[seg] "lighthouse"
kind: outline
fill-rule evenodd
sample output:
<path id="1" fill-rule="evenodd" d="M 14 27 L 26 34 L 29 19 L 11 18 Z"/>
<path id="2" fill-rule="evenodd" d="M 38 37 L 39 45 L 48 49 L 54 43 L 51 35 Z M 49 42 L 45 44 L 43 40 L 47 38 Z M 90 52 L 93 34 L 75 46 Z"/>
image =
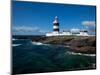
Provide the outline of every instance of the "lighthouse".
<path id="1" fill-rule="evenodd" d="M 56 16 L 53 22 L 53 33 L 59 34 L 57 33 L 59 33 L 59 24 L 58 17 Z"/>
<path id="2" fill-rule="evenodd" d="M 53 23 L 53 32 L 46 33 L 47 38 L 48 37 L 53 36 L 69 36 L 73 35 L 80 36 L 89 36 L 87 32 L 85 31 L 81 31 L 78 29 L 73 29 L 66 31 L 60 32 L 59 25 L 59 21 L 57 16 L 55 16 Z"/>

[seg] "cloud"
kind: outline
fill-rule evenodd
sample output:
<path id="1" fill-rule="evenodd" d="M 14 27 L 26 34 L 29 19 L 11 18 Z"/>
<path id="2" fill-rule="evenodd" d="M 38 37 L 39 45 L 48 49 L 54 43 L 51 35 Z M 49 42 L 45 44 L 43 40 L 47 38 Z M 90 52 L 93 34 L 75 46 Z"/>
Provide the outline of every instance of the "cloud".
<path id="1" fill-rule="evenodd" d="M 89 34 L 95 35 L 96 31 L 95 33 L 96 29 L 96 25 L 95 21 L 84 21 L 83 20 L 82 25 L 84 25 L 88 31 Z"/>
<path id="2" fill-rule="evenodd" d="M 76 28 L 72 28 L 70 31 L 73 33 L 79 33 L 80 31 L 80 29 Z"/>
<path id="3" fill-rule="evenodd" d="M 39 31 L 39 28 L 38 27 L 34 27 L 22 26 L 16 26 L 18 27 L 13 27 L 14 32 L 15 31 L 22 32 L 28 32 Z"/>
<path id="4" fill-rule="evenodd" d="M 95 21 L 84 21 L 83 20 L 82 25 L 87 26 L 95 26 L 95 24 L 96 26 Z"/>
<path id="5" fill-rule="evenodd" d="M 32 27 L 26 26 L 17 26 L 12 28 L 12 33 L 15 35 L 39 35 L 43 34 L 38 27 L 34 27 L 30 26 Z"/>

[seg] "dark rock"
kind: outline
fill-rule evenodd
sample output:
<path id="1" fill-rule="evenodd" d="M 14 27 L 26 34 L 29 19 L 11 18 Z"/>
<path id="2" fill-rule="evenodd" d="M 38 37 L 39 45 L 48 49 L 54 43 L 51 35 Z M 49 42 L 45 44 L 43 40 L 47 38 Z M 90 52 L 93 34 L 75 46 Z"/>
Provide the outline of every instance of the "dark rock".
<path id="1" fill-rule="evenodd" d="M 57 36 L 55 37 L 43 37 L 35 39 L 32 40 L 35 41 L 36 41 L 44 43 L 49 44 L 61 45 L 67 47 L 69 46 L 70 49 L 75 52 L 86 53 L 92 54 L 96 53 L 96 37 L 94 36 L 87 36 L 89 37 L 83 36 Z"/>

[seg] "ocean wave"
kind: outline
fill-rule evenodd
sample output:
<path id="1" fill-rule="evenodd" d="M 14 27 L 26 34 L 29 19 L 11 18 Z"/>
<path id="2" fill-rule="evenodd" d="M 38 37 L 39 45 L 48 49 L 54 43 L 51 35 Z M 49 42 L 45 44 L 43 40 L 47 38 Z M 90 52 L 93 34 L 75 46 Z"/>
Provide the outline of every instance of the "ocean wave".
<path id="1" fill-rule="evenodd" d="M 96 54 L 86 54 L 80 53 L 70 52 L 66 52 L 69 54 L 74 55 L 78 55 L 89 56 L 96 56 Z"/>
<path id="2" fill-rule="evenodd" d="M 48 44 L 44 44 L 40 42 L 31 42 L 32 44 L 37 45 L 50 45 Z"/>
<path id="3" fill-rule="evenodd" d="M 14 44 L 11 46 L 20 46 L 22 44 Z"/>
<path id="4" fill-rule="evenodd" d="M 38 42 L 32 42 L 32 44 L 37 45 L 42 45 L 44 43 Z"/>
<path id="5" fill-rule="evenodd" d="M 17 40 L 19 40 L 14 38 L 12 39 L 13 41 Z"/>

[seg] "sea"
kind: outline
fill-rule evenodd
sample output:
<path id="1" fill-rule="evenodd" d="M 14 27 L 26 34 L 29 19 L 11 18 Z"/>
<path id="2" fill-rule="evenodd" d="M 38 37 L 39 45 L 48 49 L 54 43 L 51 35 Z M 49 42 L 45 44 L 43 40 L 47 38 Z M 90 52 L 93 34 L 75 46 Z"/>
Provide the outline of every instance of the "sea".
<path id="1" fill-rule="evenodd" d="M 97 69 L 96 68 L 96 55 L 94 54 L 84 54 L 71 52 L 69 48 L 66 48 L 62 46 L 58 45 L 45 44 L 38 42 L 33 42 L 32 39 L 28 38 L 29 39 L 19 39 L 14 37 L 12 40 L 12 70 L 13 74 L 21 74 L 36 73 L 53 72 L 68 71 L 85 70 Z"/>

